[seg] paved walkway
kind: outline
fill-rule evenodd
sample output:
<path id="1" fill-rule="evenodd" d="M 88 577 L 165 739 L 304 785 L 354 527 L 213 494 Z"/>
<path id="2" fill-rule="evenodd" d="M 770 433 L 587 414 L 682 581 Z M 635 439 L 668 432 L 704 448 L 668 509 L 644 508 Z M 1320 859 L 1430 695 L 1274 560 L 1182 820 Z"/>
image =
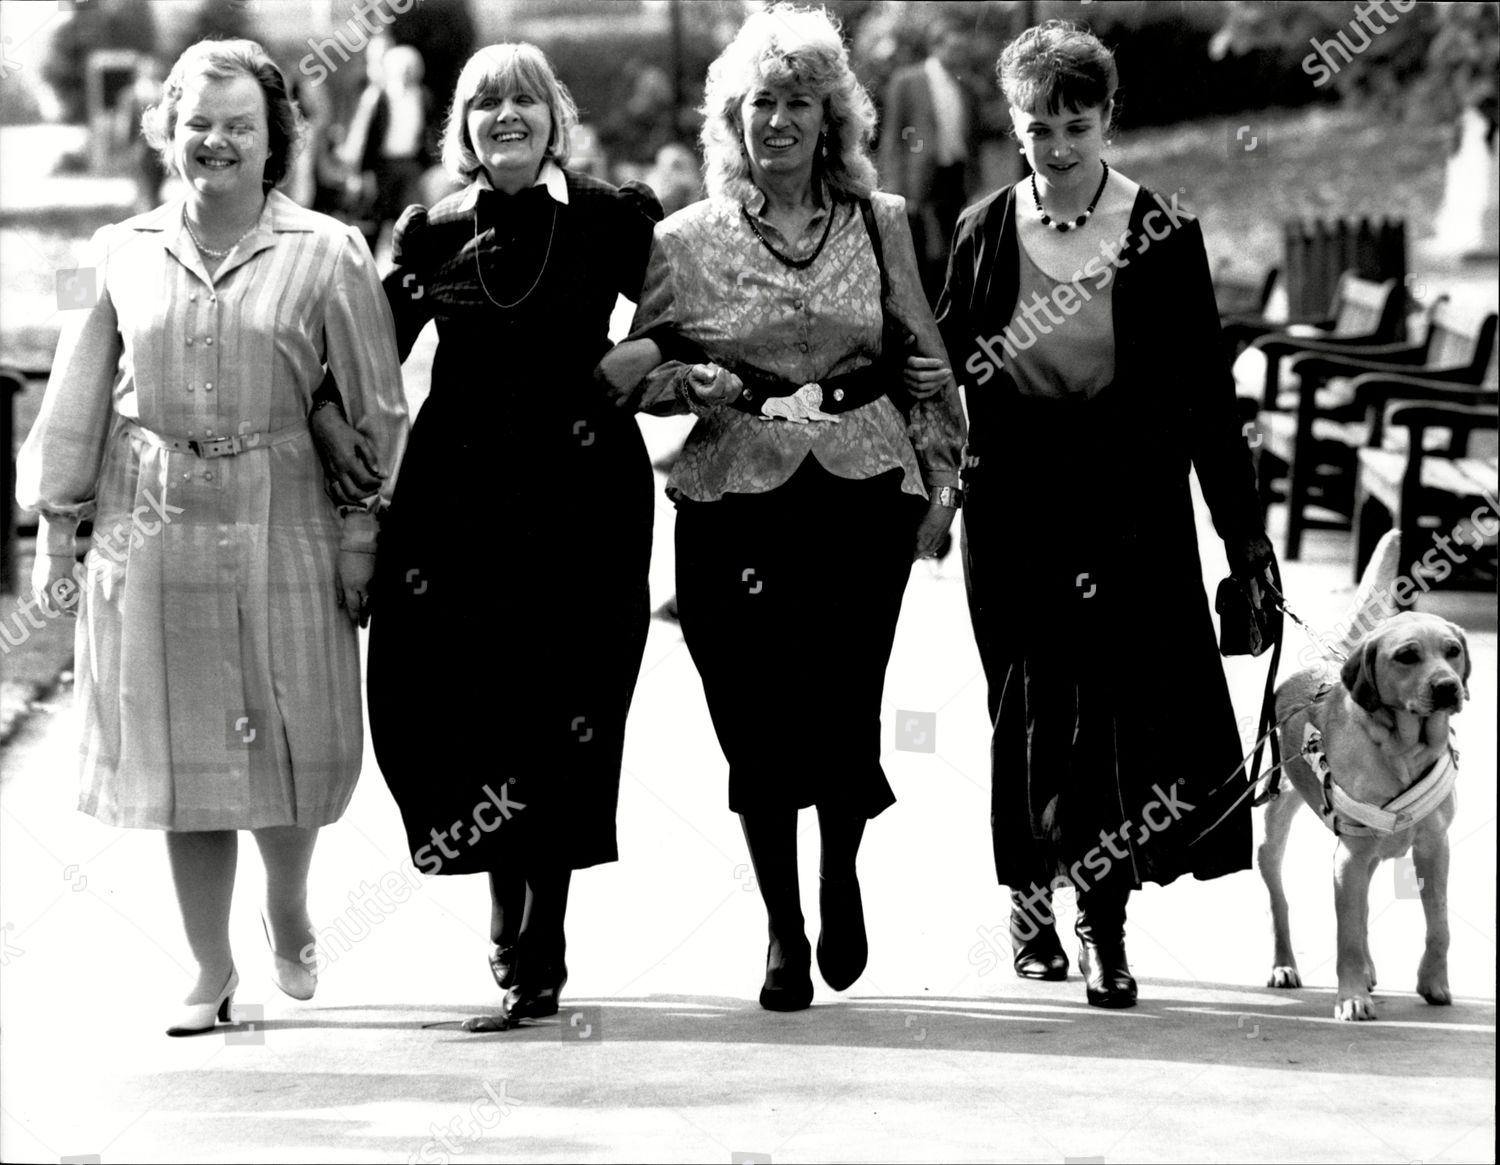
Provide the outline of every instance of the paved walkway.
<path id="1" fill-rule="evenodd" d="M 1332 1020 L 1334 935 L 1327 837 L 1307 813 L 1294 830 L 1287 870 L 1304 991 L 1264 989 L 1270 951 L 1264 892 L 1256 874 L 1149 889 L 1133 900 L 1128 940 L 1142 1005 L 1116 1014 L 1086 1007 L 1077 973 L 1064 984 L 1022 983 L 1003 961 L 1005 905 L 990 868 L 984 691 L 956 562 L 914 570 L 887 686 L 885 762 L 900 802 L 871 826 L 861 860 L 873 952 L 868 973 L 842 996 L 819 984 L 814 1008 L 798 1015 L 765 1014 L 755 1002 L 764 955 L 764 919 L 736 822 L 724 807 L 725 773 L 691 664 L 675 626 L 654 622 L 629 735 L 619 820 L 623 860 L 574 880 L 565 1015 L 520 1031 L 475 1037 L 456 1024 L 498 1002 L 485 965 L 487 896 L 479 878 L 404 881 L 400 819 L 371 759 L 346 819 L 325 831 L 313 870 L 312 907 L 332 959 L 313 1002 L 298 1005 L 272 987 L 256 910 L 263 872 L 247 841 L 231 928 L 242 978 L 236 1030 L 182 1041 L 160 1035 L 189 967 L 157 834 L 106 829 L 76 811 L 69 690 L 45 704 L 8 749 L 0 795 L 0 919 L 5 947 L 0 983 L 0 1157 L 21 1161 L 97 1153 L 103 1161 L 776 1160 L 1178 1160 L 1493 1161 L 1496 676 L 1493 600 L 1449 599 L 1474 634 L 1473 702 L 1460 721 L 1465 766 L 1451 870 L 1454 1008 L 1430 1008 L 1411 992 L 1423 936 L 1422 910 L 1390 865 L 1375 880 L 1371 913 L 1381 1021 L 1353 1026 Z M 1331 626 L 1353 591 L 1337 540 L 1320 535 L 1286 581 L 1307 619 Z M 913 711 L 934 715 L 935 752 L 895 749 L 896 725 Z M 1230 679 L 1248 727 L 1262 663 L 1235 659 Z M 670 591 L 669 507 L 662 501 L 653 599 Z M 804 909 L 816 920 L 815 827 L 804 813 Z M 493 732 L 497 751 L 515 731 L 498 696 Z M 670 446 L 674 423 L 644 420 L 653 446 Z"/>

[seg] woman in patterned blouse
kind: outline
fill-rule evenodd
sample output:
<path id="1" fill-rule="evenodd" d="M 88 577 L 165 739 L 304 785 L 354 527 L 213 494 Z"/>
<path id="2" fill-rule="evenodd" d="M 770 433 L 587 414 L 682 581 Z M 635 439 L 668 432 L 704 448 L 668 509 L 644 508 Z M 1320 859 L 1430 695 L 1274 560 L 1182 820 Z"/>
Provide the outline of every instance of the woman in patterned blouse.
<path id="1" fill-rule="evenodd" d="M 872 103 L 850 68 L 838 31 L 824 13 L 779 6 L 752 16 L 709 71 L 703 111 L 708 197 L 659 224 L 632 336 L 603 363 L 624 401 L 655 415 L 691 412 L 699 418 L 668 481 L 677 509 L 677 593 L 683 633 L 702 679 L 718 737 L 730 764 L 729 805 L 740 817 L 769 918 L 770 945 L 761 1004 L 776 1011 L 806 1008 L 814 994 L 797 878 L 796 833 L 798 809 L 817 806 L 821 835 L 819 968 L 832 989 L 847 989 L 865 969 L 867 946 L 855 860 L 866 822 L 895 801 L 880 764 L 880 695 L 912 558 L 932 553 L 951 523 L 965 423 L 942 343 L 923 295 L 901 198 L 877 193 L 868 148 L 875 122 Z M 612 373 L 643 350 L 666 360 L 641 380 Z M 882 362 L 882 343 L 894 331 L 915 347 L 903 370 L 901 345 Z"/>
<path id="2" fill-rule="evenodd" d="M 97 299 L 69 314 L 41 410 L 19 458 L 19 501 L 41 513 L 35 585 L 48 601 L 78 606 L 77 701 L 83 723 L 81 809 L 111 825 L 165 830 L 172 875 L 198 976 L 170 1036 L 206 1031 L 228 1018 L 238 980 L 227 933 L 240 829 L 251 829 L 267 868 L 266 928 L 277 986 L 299 1000 L 313 995 L 315 948 L 306 902 L 308 869 L 319 827 L 339 819 L 355 789 L 363 746 L 357 633 L 374 567 L 376 517 L 358 507 L 341 515 L 327 497 L 305 414 L 327 364 L 345 385 L 349 418 L 381 462 L 394 465 L 406 431 L 406 410 L 391 318 L 370 254 L 358 231 L 296 205 L 275 187 L 288 173 L 301 122 L 281 74 L 258 43 L 203 41 L 186 50 L 166 80 L 163 101 L 144 118 L 148 138 L 184 182 L 181 198 L 95 234 L 88 277 L 97 276 Z M 81 599 L 70 585 L 77 525 L 94 521 Z"/>

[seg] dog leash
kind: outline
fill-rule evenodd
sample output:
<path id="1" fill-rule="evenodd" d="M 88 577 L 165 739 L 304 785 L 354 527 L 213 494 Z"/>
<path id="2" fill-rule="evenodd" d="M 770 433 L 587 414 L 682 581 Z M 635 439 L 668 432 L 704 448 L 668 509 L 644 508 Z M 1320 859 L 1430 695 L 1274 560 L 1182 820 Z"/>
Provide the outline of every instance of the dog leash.
<path id="1" fill-rule="evenodd" d="M 1267 586 L 1274 600 L 1277 608 L 1301 628 L 1315 647 L 1339 664 L 1346 662 L 1347 657 L 1332 648 L 1326 647 L 1314 632 L 1312 628 L 1287 605 L 1284 595 L 1271 583 L 1267 582 Z"/>

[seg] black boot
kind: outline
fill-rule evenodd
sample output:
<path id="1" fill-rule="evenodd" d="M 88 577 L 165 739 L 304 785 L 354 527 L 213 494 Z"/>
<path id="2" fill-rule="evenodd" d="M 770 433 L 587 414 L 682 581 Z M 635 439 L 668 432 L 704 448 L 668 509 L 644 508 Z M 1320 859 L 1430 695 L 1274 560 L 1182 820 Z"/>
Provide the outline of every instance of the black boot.
<path id="1" fill-rule="evenodd" d="M 769 943 L 764 984 L 758 997 L 762 1008 L 775 1011 L 796 1011 L 808 1008 L 812 1002 L 811 947 L 805 935 L 805 923 L 801 912 L 796 853 L 796 810 L 775 810 L 740 815 L 756 879 L 767 910 Z"/>
<path id="2" fill-rule="evenodd" d="M 1059 981 L 1066 979 L 1069 963 L 1056 932 L 1050 893 L 1034 887 L 1030 895 L 1017 891 L 1011 891 L 1012 908 L 1009 927 L 1013 951 L 1013 966 L 1017 977 L 1036 980 Z"/>
<path id="3" fill-rule="evenodd" d="M 518 953 L 512 983 L 507 990 L 502 1005 L 504 1016 L 511 1021 L 546 1017 L 558 1014 L 560 993 L 568 978 L 565 961 L 565 916 L 571 877 L 571 869 L 547 867 L 528 871 L 525 914 L 517 947 Z"/>
<path id="4" fill-rule="evenodd" d="M 1078 895 L 1078 915 L 1075 929 L 1080 941 L 1079 969 L 1085 980 L 1087 1000 L 1093 1006 L 1117 1009 L 1134 1007 L 1137 1000 L 1137 985 L 1130 973 L 1126 957 L 1124 938 L 1125 908 L 1129 891 L 1097 888 Z"/>
<path id="5" fill-rule="evenodd" d="M 503 992 L 514 986 L 519 953 L 519 936 L 525 912 L 526 896 L 525 876 L 514 865 L 489 871 L 488 878 L 492 903 L 491 932 L 491 948 L 487 961 L 496 984 Z"/>
<path id="6" fill-rule="evenodd" d="M 820 807 L 818 811 L 822 844 L 819 878 L 819 902 L 821 927 L 816 949 L 820 974 L 834 991 L 844 991 L 860 977 L 868 962 L 868 942 L 862 907 L 862 898 L 856 870 L 856 856 L 867 818 Z"/>

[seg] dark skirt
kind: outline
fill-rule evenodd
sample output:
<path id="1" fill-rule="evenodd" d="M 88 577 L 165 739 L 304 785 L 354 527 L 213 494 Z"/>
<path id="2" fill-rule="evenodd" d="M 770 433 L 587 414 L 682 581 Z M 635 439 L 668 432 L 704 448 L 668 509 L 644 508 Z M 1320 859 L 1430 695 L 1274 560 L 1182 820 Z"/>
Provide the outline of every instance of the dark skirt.
<path id="1" fill-rule="evenodd" d="M 435 396 L 425 404 L 412 433 L 381 539 L 368 658 L 368 694 L 371 734 L 378 763 L 402 814 L 414 863 L 426 873 L 456 874 L 512 867 L 535 856 L 578 869 L 617 858 L 615 819 L 626 718 L 646 641 L 649 617 L 647 577 L 653 519 L 652 472 L 635 420 L 601 406 L 580 423 L 576 413 L 527 414 L 511 434 Z"/>
<path id="2" fill-rule="evenodd" d="M 992 726 L 992 836 L 998 881 L 1020 891 L 1064 878 L 1078 888 L 1135 888 L 1148 881 L 1166 884 L 1186 872 L 1207 879 L 1250 866 L 1249 803 L 1228 812 L 1245 781 L 1233 779 L 1242 751 L 1201 577 L 1186 458 L 1175 454 L 1149 415 L 1112 386 L 1090 401 L 1011 400 L 1005 441 L 965 478 L 964 566 L 971 613 L 988 685 Z"/>
<path id="3" fill-rule="evenodd" d="M 827 804 L 873 818 L 896 800 L 881 766 L 880 715 L 884 679 L 925 500 L 900 491 L 901 470 L 859 481 L 830 475 L 810 455 L 787 483 L 763 494 L 730 494 L 712 503 L 679 502 L 676 528 L 677 598 L 683 634 L 699 672 L 717 736 L 730 766 L 729 808 L 736 813 Z"/>

